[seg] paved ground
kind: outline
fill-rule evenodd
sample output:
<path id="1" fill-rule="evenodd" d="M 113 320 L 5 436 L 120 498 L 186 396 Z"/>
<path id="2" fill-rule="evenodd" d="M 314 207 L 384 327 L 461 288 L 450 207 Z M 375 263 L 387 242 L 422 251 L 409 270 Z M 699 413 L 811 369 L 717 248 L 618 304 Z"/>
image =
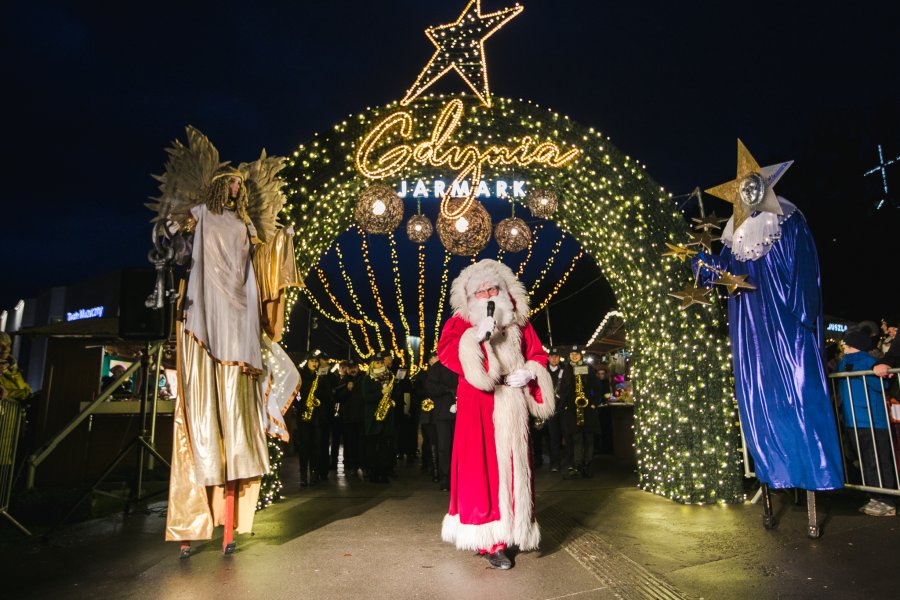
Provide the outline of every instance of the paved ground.
<path id="1" fill-rule="evenodd" d="M 505 573 L 489 569 L 484 560 L 440 542 L 439 531 L 447 497 L 412 466 L 401 467 L 399 480 L 388 486 L 340 477 L 310 490 L 299 491 L 295 480 L 286 480 L 286 499 L 257 515 L 255 535 L 238 537 L 238 553 L 223 558 L 218 541 L 197 545 L 191 559 L 178 561 L 176 544 L 162 542 L 165 504 L 159 503 L 125 517 L 121 514 L 64 528 L 45 541 L 22 541 L 0 549 L 5 598 L 316 598 L 402 599 L 409 598 L 573 599 L 605 598 L 894 598 L 900 582 L 895 566 L 899 536 L 896 519 L 868 517 L 858 514 L 859 496 L 844 492 L 820 498 L 820 516 L 826 519 L 823 538 L 807 540 L 805 504 L 794 505 L 792 493 L 774 497 L 781 523 L 776 531 L 763 530 L 759 505 L 689 507 L 635 489 L 633 473 L 608 461 L 601 463 L 593 480 L 567 481 L 545 470 L 537 473 L 538 511 L 544 538 L 541 551 L 517 555 L 515 568 Z"/>

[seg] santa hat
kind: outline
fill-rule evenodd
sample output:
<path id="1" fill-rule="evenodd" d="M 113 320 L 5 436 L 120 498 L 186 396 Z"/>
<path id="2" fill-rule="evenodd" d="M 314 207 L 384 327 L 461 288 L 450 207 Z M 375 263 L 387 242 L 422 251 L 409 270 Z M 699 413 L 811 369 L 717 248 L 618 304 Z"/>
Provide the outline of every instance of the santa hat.
<path id="1" fill-rule="evenodd" d="M 484 259 L 463 269 L 453 282 L 451 288 L 450 303 L 456 315 L 465 320 L 471 322 L 468 306 L 469 295 L 476 291 L 475 287 L 486 281 L 501 283 L 508 293 L 516 310 L 514 323 L 521 326 L 526 323 L 529 312 L 528 295 L 523 285 L 508 266 L 495 260 Z"/>

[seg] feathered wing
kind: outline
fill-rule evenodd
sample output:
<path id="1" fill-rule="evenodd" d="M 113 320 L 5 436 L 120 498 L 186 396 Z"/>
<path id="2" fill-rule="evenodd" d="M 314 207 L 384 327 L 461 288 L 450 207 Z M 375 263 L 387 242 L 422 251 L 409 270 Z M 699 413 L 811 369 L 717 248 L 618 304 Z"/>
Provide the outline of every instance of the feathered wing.
<path id="1" fill-rule="evenodd" d="M 204 201 L 204 194 L 213 177 L 217 171 L 229 163 L 219 161 L 219 152 L 206 136 L 192 126 L 186 126 L 187 146 L 176 139 L 166 151 L 168 155 L 163 175 L 152 175 L 159 183 L 160 196 L 153 198 L 154 202 L 145 205 L 157 213 L 152 222 L 172 222 L 183 228 L 189 219 L 191 208 Z"/>
<path id="2" fill-rule="evenodd" d="M 278 226 L 277 217 L 287 201 L 282 189 L 285 184 L 284 180 L 278 177 L 278 173 L 284 168 L 286 163 L 284 157 L 269 157 L 263 149 L 259 159 L 250 163 L 241 163 L 237 168 L 244 176 L 249 198 L 247 212 L 256 229 L 258 237 L 264 242 L 269 242 L 273 238 Z"/>

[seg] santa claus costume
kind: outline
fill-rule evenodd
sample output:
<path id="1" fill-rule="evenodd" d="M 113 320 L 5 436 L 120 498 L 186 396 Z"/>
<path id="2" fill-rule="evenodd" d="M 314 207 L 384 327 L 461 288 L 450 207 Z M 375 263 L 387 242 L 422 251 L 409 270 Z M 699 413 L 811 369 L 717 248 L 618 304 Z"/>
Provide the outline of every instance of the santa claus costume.
<path id="1" fill-rule="evenodd" d="M 552 380 L 546 368 L 547 355 L 527 318 L 529 310 L 527 293 L 508 266 L 492 260 L 483 260 L 464 269 L 452 284 L 450 301 L 455 313 L 444 326 L 438 346 L 439 361 L 458 375 L 456 427 L 451 461 L 449 510 L 443 521 L 442 538 L 459 549 L 479 551 L 498 569 L 513 566 L 502 551 L 509 545 L 524 551 L 538 548 L 540 533 L 534 514 L 534 500 L 529 438 L 529 414 L 542 419 L 551 418 L 555 408 Z"/>

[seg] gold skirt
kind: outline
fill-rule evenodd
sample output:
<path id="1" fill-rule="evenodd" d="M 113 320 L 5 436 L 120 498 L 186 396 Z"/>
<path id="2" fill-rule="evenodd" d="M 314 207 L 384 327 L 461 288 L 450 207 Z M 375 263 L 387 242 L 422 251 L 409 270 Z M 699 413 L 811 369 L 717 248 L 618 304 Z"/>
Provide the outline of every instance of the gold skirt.
<path id="1" fill-rule="evenodd" d="M 235 528 L 240 533 L 251 532 L 260 486 L 260 477 L 269 470 L 268 448 L 264 424 L 265 415 L 257 382 L 239 365 L 231 365 L 216 361 L 196 339 L 178 323 L 178 363 L 179 387 L 174 416 L 173 454 L 172 459 L 166 534 L 166 540 L 198 540 L 211 538 L 213 527 L 224 523 L 224 491 L 226 482 L 235 482 Z"/>

